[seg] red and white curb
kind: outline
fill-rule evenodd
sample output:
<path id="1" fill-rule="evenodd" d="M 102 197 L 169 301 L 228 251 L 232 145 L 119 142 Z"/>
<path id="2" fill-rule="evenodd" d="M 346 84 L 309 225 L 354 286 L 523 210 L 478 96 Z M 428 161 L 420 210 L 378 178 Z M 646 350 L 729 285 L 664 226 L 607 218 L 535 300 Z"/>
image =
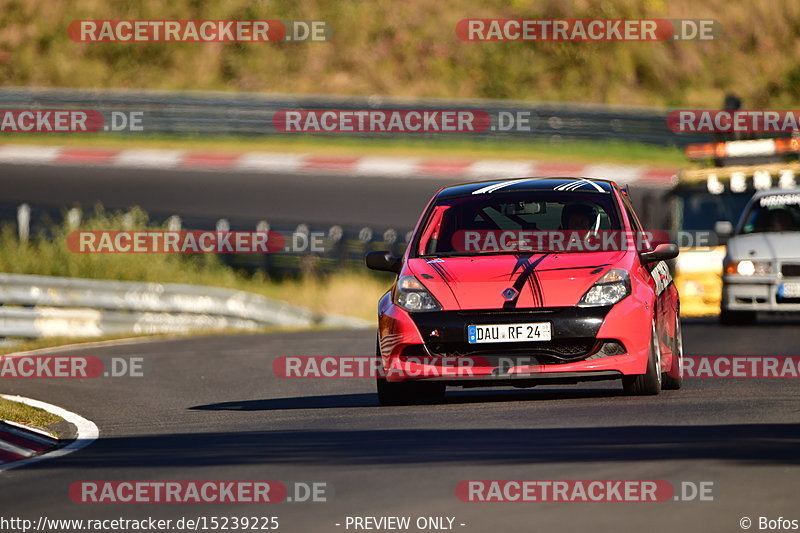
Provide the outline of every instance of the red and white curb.
<path id="1" fill-rule="evenodd" d="M 58 440 L 43 433 L 34 431 L 18 424 L 6 422 L 0 426 L 0 472 L 52 458 L 62 457 L 87 446 L 99 437 L 99 430 L 94 423 L 76 414 L 54 405 L 37 400 L 19 396 L 5 395 L 0 394 L 0 398 L 42 409 L 62 418 L 75 426 L 77 435 L 75 439 L 65 446 L 57 448 Z"/>
<path id="2" fill-rule="evenodd" d="M 489 179 L 501 177 L 549 176 L 558 177 L 584 176 L 611 179 L 621 184 L 636 183 L 670 186 L 675 178 L 677 169 L 640 166 L 572 163 L 525 160 L 481 160 L 446 158 L 366 157 L 262 152 L 223 152 L 138 149 L 122 150 L 102 148 L 57 147 L 22 145 L 0 145 L 0 163 L 39 165 L 96 165 L 123 168 L 189 169 L 198 170 L 227 170 L 247 172 L 296 173 L 322 172 L 364 177 L 427 178 Z"/>
<path id="3" fill-rule="evenodd" d="M 25 459 L 50 450 L 58 445 L 58 440 L 48 435 L 9 421 L 0 422 L 0 464 L 5 464 Z"/>

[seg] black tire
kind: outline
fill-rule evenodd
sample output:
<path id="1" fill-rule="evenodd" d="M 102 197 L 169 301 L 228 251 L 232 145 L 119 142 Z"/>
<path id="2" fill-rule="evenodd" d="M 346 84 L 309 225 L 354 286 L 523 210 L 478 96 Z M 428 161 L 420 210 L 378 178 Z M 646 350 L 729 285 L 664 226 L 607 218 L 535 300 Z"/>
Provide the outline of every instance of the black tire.
<path id="1" fill-rule="evenodd" d="M 720 313 L 719 320 L 722 325 L 747 325 L 756 323 L 757 317 L 755 311 L 735 311 L 722 309 Z"/>
<path id="2" fill-rule="evenodd" d="M 673 343 L 673 347 L 672 351 L 673 355 L 673 365 L 678 364 L 679 372 L 679 377 L 675 378 L 666 373 L 662 374 L 662 390 L 677 390 L 681 389 L 683 381 L 683 374 L 682 370 L 683 360 L 683 354 L 682 331 L 680 318 L 676 317 L 677 322 L 676 327 L 676 335 Z"/>
<path id="3" fill-rule="evenodd" d="M 631 395 L 655 395 L 659 394 L 662 384 L 662 375 L 660 367 L 660 349 L 655 328 L 654 321 L 651 327 L 651 333 L 650 350 L 646 372 L 646 374 L 626 376 L 622 378 L 623 389 L 626 394 Z"/>
<path id="4" fill-rule="evenodd" d="M 439 383 L 410 381 L 402 382 L 390 382 L 379 376 L 376 380 L 376 386 L 379 403 L 383 406 L 391 406 L 435 403 L 443 399 L 446 391 L 446 385 Z M 376 357 L 381 357 L 378 343 L 376 345 Z"/>

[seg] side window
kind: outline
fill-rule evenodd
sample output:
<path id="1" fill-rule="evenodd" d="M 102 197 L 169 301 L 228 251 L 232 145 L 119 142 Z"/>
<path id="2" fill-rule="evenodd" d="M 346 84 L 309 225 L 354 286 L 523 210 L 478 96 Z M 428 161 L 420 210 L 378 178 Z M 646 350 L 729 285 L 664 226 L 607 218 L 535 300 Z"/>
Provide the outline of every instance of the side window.
<path id="1" fill-rule="evenodd" d="M 623 197 L 623 203 L 627 216 L 630 221 L 632 229 L 637 233 L 642 231 L 642 227 L 640 222 L 633 209 L 629 201 L 626 197 Z"/>
<path id="2" fill-rule="evenodd" d="M 642 239 L 648 238 L 644 232 L 642 226 L 627 197 L 622 197 L 623 205 L 631 225 L 631 229 L 634 233 L 636 245 L 640 250 L 650 248 L 651 246 L 649 241 L 642 241 Z M 646 266 L 649 271 L 655 266 L 651 264 Z"/>

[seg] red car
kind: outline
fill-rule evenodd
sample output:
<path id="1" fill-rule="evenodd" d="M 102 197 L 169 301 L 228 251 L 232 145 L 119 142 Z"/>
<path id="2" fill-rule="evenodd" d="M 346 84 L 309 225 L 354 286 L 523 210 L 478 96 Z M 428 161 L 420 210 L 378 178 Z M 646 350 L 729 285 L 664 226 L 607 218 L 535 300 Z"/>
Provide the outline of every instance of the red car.
<path id="1" fill-rule="evenodd" d="M 643 230 L 626 193 L 611 181 L 581 178 L 525 178 L 468 183 L 442 188 L 427 205 L 402 259 L 387 252 L 369 252 L 365 258 L 368 268 L 396 273 L 398 278 L 380 301 L 377 352 L 383 371 L 377 381 L 378 398 L 383 406 L 436 401 L 443 397 L 447 386 L 477 387 L 496 386 L 529 387 L 547 383 L 569 384 L 594 380 L 621 379 L 624 390 L 630 394 L 653 395 L 664 389 L 679 389 L 682 382 L 682 341 L 679 317 L 679 297 L 665 262 L 679 254 L 675 243 L 654 243 Z"/>

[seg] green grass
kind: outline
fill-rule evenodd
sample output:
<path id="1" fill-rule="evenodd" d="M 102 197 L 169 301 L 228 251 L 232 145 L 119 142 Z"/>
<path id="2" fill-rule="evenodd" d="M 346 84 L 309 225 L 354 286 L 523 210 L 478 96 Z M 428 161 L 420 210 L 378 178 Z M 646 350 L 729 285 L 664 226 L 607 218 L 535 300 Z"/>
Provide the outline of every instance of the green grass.
<path id="1" fill-rule="evenodd" d="M 49 425 L 62 421 L 63 419 L 42 409 L 15 402 L 0 398 L 0 419 L 15 422 L 26 425 L 44 428 Z"/>
<path id="2" fill-rule="evenodd" d="M 0 272 L 108 280 L 195 284 L 221 287 L 251 292 L 306 307 L 318 312 L 353 316 L 374 321 L 377 300 L 390 284 L 387 280 L 372 275 L 365 269 L 350 271 L 346 270 L 320 277 L 308 276 L 293 280 L 277 281 L 259 272 L 252 275 L 235 270 L 224 264 L 213 254 L 82 254 L 71 252 L 66 245 L 67 235 L 74 230 L 66 225 L 55 225 L 51 228 L 52 236 L 35 235 L 27 242 L 20 242 L 12 224 L 0 227 Z M 94 214 L 86 218 L 79 229 L 89 231 L 158 228 L 147 220 L 147 214 L 137 208 L 127 213 L 107 212 L 98 207 Z"/>
<path id="3" fill-rule="evenodd" d="M 222 2 L 139 0 L 88 0 L 80 2 L 54 2 L 46 0 L 6 0 L 0 13 L 0 86 L 107 88 L 137 88 L 397 96 L 513 99 L 536 101 L 565 101 L 657 106 L 720 107 L 727 91 L 740 95 L 748 108 L 793 108 L 800 97 L 800 66 L 798 62 L 800 4 L 795 0 L 757 0 L 748 2 L 677 0 L 483 0 L 407 1 L 229 0 Z M 235 19 L 326 20 L 333 28 L 333 40 L 326 43 L 86 43 L 71 41 L 66 31 L 70 21 L 82 19 Z M 714 19 L 723 27 L 717 40 L 702 42 L 462 42 L 455 34 L 456 23 L 465 18 L 602 19 L 681 18 Z"/>
<path id="4" fill-rule="evenodd" d="M 93 147 L 104 147 L 116 149 L 144 148 L 244 152 L 250 151 L 307 153 L 349 156 L 378 156 L 444 158 L 532 160 L 660 166 L 682 166 L 687 162 L 680 148 L 619 141 L 571 141 L 555 142 L 485 139 L 383 139 L 379 138 L 359 139 L 342 137 L 282 136 L 265 137 L 257 139 L 250 137 L 203 137 L 90 135 L 9 134 L 2 137 L 3 143 Z"/>

